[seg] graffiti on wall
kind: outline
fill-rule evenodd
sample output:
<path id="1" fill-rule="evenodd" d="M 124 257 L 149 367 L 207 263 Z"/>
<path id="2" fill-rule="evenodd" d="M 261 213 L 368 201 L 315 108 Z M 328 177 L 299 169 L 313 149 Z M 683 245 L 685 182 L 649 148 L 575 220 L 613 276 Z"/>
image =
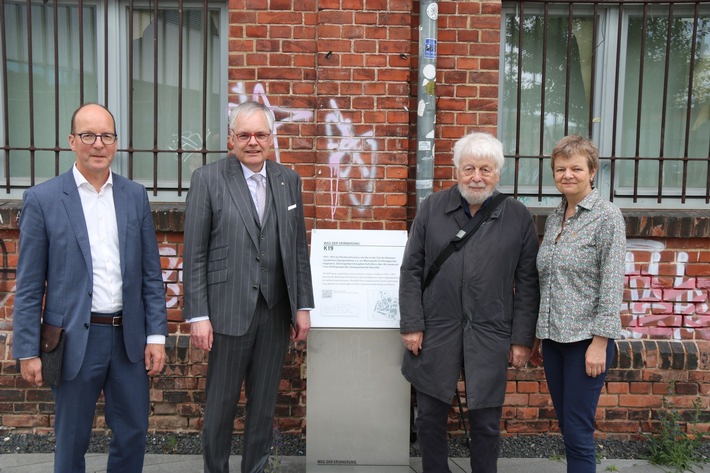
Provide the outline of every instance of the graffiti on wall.
<path id="1" fill-rule="evenodd" d="M 708 298 L 705 292 L 695 287 L 696 279 L 685 276 L 689 257 L 688 253 L 684 251 L 674 252 L 675 260 L 671 262 L 662 262 L 665 245 L 659 241 L 636 239 L 628 239 L 627 246 L 625 273 L 628 279 L 628 287 L 629 293 L 628 310 L 633 320 L 625 332 L 625 338 L 643 338 L 659 329 L 671 333 L 674 339 L 683 339 L 681 331 L 691 332 L 704 326 L 695 320 L 694 314 L 708 314 Z M 670 265 L 673 270 L 662 273 L 660 269 L 662 264 L 666 266 Z M 644 254 L 643 261 L 636 261 L 636 254 Z M 667 281 L 658 280 L 665 277 Z"/>
<path id="2" fill-rule="evenodd" d="M 166 309 L 173 309 L 180 308 L 179 304 L 182 293 L 183 272 L 182 269 L 183 265 L 182 258 L 178 257 L 175 246 L 168 246 L 160 245 L 158 250 L 164 262 L 167 258 L 167 266 L 162 269 L 162 275 L 166 288 Z"/>
<path id="3" fill-rule="evenodd" d="M 365 182 L 365 186 L 358 193 L 350 191 L 349 196 L 351 204 L 357 209 L 369 206 L 375 189 L 374 184 L 376 159 L 368 166 L 363 159 L 362 151 L 369 148 L 375 158 L 377 151 L 377 143 L 373 136 L 375 131 L 371 130 L 360 136 L 356 136 L 352 121 L 344 117 L 338 108 L 335 100 L 331 99 L 330 104 L 333 111 L 326 115 L 326 134 L 328 138 L 327 147 L 329 154 L 329 187 L 331 207 L 331 218 L 335 216 L 335 211 L 339 203 L 339 191 L 341 179 L 351 178 L 351 173 L 357 169 L 360 173 L 357 177 Z"/>

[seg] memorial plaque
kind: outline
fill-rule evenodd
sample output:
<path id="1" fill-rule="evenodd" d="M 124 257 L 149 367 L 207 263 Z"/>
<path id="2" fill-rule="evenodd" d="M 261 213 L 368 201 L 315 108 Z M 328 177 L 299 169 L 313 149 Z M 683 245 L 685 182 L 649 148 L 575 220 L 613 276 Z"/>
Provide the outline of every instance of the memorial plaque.
<path id="1" fill-rule="evenodd" d="M 399 328 L 398 284 L 400 268 L 407 237 L 406 231 L 350 230 L 323 230 L 313 229 L 311 240 L 311 264 L 313 276 L 315 307 L 311 314 L 311 326 L 319 328 Z"/>

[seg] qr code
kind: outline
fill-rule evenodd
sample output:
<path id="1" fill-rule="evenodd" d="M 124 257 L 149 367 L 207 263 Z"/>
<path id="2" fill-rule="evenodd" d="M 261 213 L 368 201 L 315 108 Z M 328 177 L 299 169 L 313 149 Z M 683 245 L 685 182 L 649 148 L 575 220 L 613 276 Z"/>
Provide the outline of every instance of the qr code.
<path id="1" fill-rule="evenodd" d="M 322 290 L 322 299 L 331 299 L 333 296 L 333 291 L 329 289 L 325 289 L 327 290 Z"/>

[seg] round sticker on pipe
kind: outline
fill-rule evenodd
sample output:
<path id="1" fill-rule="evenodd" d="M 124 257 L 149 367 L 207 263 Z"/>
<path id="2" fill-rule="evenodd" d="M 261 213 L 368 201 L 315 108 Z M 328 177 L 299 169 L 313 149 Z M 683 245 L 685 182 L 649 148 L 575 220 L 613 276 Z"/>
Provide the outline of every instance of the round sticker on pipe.
<path id="1" fill-rule="evenodd" d="M 426 13 L 428 17 L 432 20 L 437 20 L 438 16 L 438 5 L 435 1 L 434 3 L 429 4 L 426 9 Z"/>

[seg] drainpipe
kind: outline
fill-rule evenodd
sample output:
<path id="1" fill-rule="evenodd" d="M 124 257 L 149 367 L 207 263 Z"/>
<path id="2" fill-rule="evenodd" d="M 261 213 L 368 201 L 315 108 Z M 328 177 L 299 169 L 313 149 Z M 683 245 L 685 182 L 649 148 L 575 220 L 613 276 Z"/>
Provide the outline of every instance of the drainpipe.
<path id="1" fill-rule="evenodd" d="M 419 54 L 418 64 L 417 138 L 416 194 L 418 209 L 425 197 L 433 193 L 433 178 L 434 164 L 436 99 L 435 94 L 436 74 L 437 38 L 438 0 L 420 0 Z"/>

